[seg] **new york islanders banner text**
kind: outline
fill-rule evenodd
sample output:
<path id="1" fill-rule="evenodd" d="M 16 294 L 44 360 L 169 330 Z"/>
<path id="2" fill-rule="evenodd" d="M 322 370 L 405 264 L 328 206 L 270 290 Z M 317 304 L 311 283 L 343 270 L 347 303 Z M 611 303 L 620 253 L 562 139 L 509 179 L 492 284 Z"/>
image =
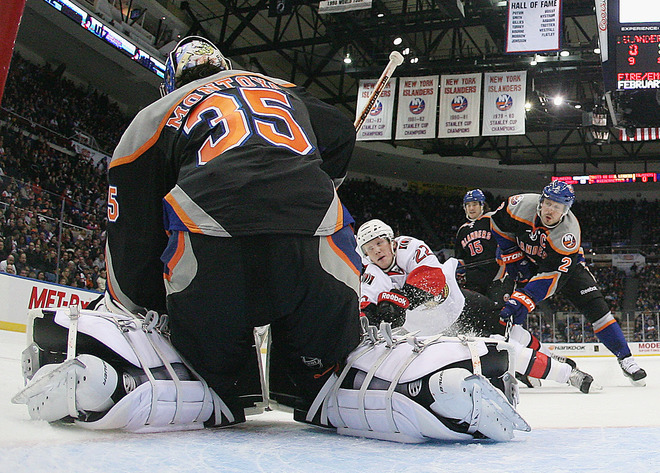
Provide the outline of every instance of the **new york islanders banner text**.
<path id="1" fill-rule="evenodd" d="M 401 78 L 399 84 L 396 134 L 395 138 L 399 140 L 428 138 L 435 138 L 437 100 L 438 94 L 438 75 L 432 76 Z"/>
<path id="2" fill-rule="evenodd" d="M 482 136 L 506 135 L 520 135 L 525 134 L 525 114 L 526 86 L 526 71 L 516 71 L 518 72 L 484 73 L 484 98 Z"/>
<path id="3" fill-rule="evenodd" d="M 440 116 L 438 132 L 438 138 L 479 136 L 479 119 L 480 115 L 482 74 L 480 73 L 452 75 L 442 75 L 440 82 Z"/>
<path id="4" fill-rule="evenodd" d="M 382 140 L 387 140 L 392 138 L 392 129 L 394 101 L 397 79 L 391 78 L 383 90 L 379 98 L 373 106 L 357 136 L 357 141 Z M 360 80 L 356 112 L 356 117 L 365 106 L 378 80 L 377 79 L 369 80 Z"/>

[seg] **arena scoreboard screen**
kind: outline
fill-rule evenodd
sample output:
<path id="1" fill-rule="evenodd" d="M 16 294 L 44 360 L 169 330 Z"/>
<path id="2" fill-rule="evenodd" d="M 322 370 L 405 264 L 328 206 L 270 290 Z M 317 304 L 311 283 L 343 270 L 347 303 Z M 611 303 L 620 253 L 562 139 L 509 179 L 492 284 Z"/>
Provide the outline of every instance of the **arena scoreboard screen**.
<path id="1" fill-rule="evenodd" d="M 605 77 L 605 85 L 608 90 L 660 89 L 660 0 L 607 0 L 608 60 L 603 62 L 603 70 Z"/>

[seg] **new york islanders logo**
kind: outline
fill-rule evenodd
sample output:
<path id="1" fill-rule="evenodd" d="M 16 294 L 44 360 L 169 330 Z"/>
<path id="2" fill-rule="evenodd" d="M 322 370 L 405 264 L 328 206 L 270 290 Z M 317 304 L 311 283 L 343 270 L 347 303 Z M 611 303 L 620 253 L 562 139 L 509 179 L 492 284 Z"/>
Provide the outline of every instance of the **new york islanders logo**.
<path id="1" fill-rule="evenodd" d="M 511 206 L 515 206 L 520 202 L 522 201 L 523 197 L 522 195 L 515 195 L 511 197 L 509 202 Z"/>
<path id="2" fill-rule="evenodd" d="M 379 99 L 374 105 L 370 111 L 369 114 L 371 116 L 376 116 L 380 114 L 382 112 L 383 108 L 382 102 Z"/>
<path id="3" fill-rule="evenodd" d="M 455 97 L 454 98 L 451 103 L 451 107 L 453 111 L 458 113 L 462 112 L 466 110 L 468 106 L 468 101 L 464 96 L 460 95 L 459 95 Z"/>
<path id="4" fill-rule="evenodd" d="M 415 115 L 419 114 L 423 112 L 425 108 L 425 101 L 421 98 L 417 97 L 419 98 L 415 98 L 410 102 L 409 107 L 410 112 Z"/>
<path id="5" fill-rule="evenodd" d="M 508 110 L 512 107 L 513 103 L 513 99 L 510 95 L 506 94 L 500 94 L 496 99 L 495 104 L 497 109 L 501 111 L 506 111 Z"/>
<path id="6" fill-rule="evenodd" d="M 571 233 L 566 233 L 562 238 L 562 243 L 564 247 L 568 250 L 572 250 L 576 248 L 577 246 L 577 238 Z"/>

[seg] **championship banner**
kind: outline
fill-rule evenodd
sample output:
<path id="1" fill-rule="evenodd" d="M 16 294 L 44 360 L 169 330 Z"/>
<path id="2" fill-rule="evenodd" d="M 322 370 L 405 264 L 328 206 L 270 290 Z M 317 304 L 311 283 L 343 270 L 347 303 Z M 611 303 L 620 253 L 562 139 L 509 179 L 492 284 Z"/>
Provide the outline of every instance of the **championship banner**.
<path id="1" fill-rule="evenodd" d="M 479 136 L 479 120 L 481 109 L 481 92 L 482 76 L 480 72 L 475 74 L 449 75 L 441 76 L 440 99 L 440 120 L 438 132 L 438 138 L 445 138 Z"/>
<path id="2" fill-rule="evenodd" d="M 401 78 L 398 96 L 397 123 L 395 139 L 399 140 L 427 138 L 435 138 L 436 114 L 438 91 L 438 75 L 432 76 Z"/>
<path id="3" fill-rule="evenodd" d="M 357 141 L 382 140 L 390 140 L 392 137 L 392 129 L 394 102 L 394 96 L 396 89 L 397 78 L 390 78 L 383 90 L 380 96 L 369 113 L 357 135 Z M 367 80 L 360 80 L 356 110 L 356 114 L 363 110 L 367 103 L 369 98 L 379 79 L 371 79 Z"/>
<path id="4" fill-rule="evenodd" d="M 518 135 L 525 134 L 526 71 L 519 71 L 515 72 L 493 73 L 484 73 L 484 104 L 482 136 L 506 135 Z"/>
<path id="5" fill-rule="evenodd" d="M 368 9 L 372 7 L 372 0 L 321 0 L 319 3 L 318 14 L 338 13 L 354 10 Z"/>
<path id="6" fill-rule="evenodd" d="M 507 40 L 506 53 L 525 53 L 545 51 L 556 51 L 560 49 L 561 20 L 561 0 L 510 0 L 508 6 Z"/>

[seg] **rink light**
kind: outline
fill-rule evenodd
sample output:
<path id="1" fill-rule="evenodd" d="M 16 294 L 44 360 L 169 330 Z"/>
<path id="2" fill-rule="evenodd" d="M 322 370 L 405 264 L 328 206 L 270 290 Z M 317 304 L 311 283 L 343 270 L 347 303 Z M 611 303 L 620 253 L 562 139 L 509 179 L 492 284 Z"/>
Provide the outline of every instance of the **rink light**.
<path id="1" fill-rule="evenodd" d="M 402 39 L 401 37 L 397 37 L 393 40 L 393 44 L 398 46 L 399 45 L 401 44 L 403 40 Z"/>
<path id="2" fill-rule="evenodd" d="M 557 96 L 553 98 L 553 104 L 556 106 L 561 106 L 564 102 L 564 98 L 560 96 Z"/>

